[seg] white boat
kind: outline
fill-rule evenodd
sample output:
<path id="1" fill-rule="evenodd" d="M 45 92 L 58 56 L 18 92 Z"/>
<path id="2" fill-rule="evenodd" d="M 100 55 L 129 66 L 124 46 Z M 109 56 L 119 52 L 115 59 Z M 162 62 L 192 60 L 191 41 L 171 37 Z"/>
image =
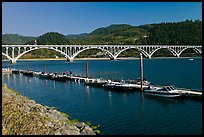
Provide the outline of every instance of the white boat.
<path id="1" fill-rule="evenodd" d="M 50 77 L 54 74 L 48 73 L 41 72 L 43 73 L 39 74 L 39 78 L 52 78 Z"/>
<path id="2" fill-rule="evenodd" d="M 148 94 L 149 95 L 157 96 L 166 97 L 178 97 L 182 95 L 182 93 L 177 89 L 173 86 L 167 85 L 169 86 L 149 86 L 146 90 L 145 88 L 144 93 Z"/>
<path id="3" fill-rule="evenodd" d="M 192 59 L 188 59 L 192 61 L 193 60 L 195 59 L 190 58 Z"/>
<path id="4" fill-rule="evenodd" d="M 62 75 L 55 73 L 54 72 L 50 78 L 51 79 L 62 81 L 64 81 L 68 80 L 68 76 L 64 74 L 60 74 Z"/>
<path id="5" fill-rule="evenodd" d="M 132 91 L 136 89 L 140 89 L 141 87 L 141 85 L 140 85 L 136 83 L 137 84 L 132 83 L 128 83 L 128 82 L 122 80 L 121 82 L 116 82 L 109 80 L 108 81 L 105 85 L 104 84 L 105 89 L 116 90 L 123 90 Z M 145 89 L 149 87 L 147 85 L 143 85 L 144 90 Z"/>
<path id="6" fill-rule="evenodd" d="M 102 79 L 100 78 L 96 78 L 98 79 L 93 79 L 87 80 L 89 79 L 85 80 L 85 83 L 84 84 L 88 86 L 97 86 L 101 87 L 108 82 L 107 81 L 107 80 Z"/>
<path id="7" fill-rule="evenodd" d="M 127 83 L 139 85 L 141 85 L 141 81 L 139 77 L 137 80 L 127 80 Z M 143 85 L 148 87 L 150 83 L 151 82 L 147 81 L 144 77 L 143 81 Z"/>
<path id="8" fill-rule="evenodd" d="M 33 74 L 34 76 L 38 76 L 43 73 L 39 71 L 34 71 Z"/>

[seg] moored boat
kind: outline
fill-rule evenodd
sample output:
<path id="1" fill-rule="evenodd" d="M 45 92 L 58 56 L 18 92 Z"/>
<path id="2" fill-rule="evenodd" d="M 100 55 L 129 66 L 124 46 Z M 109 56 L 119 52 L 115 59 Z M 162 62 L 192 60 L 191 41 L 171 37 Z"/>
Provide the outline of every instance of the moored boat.
<path id="1" fill-rule="evenodd" d="M 41 72 L 43 73 L 39 74 L 39 78 L 51 78 L 52 76 L 52 74 Z"/>
<path id="2" fill-rule="evenodd" d="M 34 71 L 33 74 L 34 76 L 38 76 L 43 73 L 39 71 Z"/>
<path id="3" fill-rule="evenodd" d="M 113 82 L 115 81 L 107 80 L 109 81 L 105 84 L 104 85 L 105 90 L 106 89 L 113 90 L 126 91 L 130 91 L 134 89 L 135 88 L 135 84 L 133 84 L 125 83 L 125 81 L 117 82 Z"/>
<path id="4" fill-rule="evenodd" d="M 20 72 L 20 70 L 13 69 L 12 72 L 14 74 L 19 74 Z"/>
<path id="5" fill-rule="evenodd" d="M 23 73 L 21 74 L 28 76 L 33 76 L 33 71 L 29 70 L 24 70 L 20 72 Z"/>
<path id="6" fill-rule="evenodd" d="M 141 85 L 141 81 L 139 77 L 137 80 L 127 80 L 127 83 L 134 84 Z M 148 85 L 151 83 L 144 78 L 143 81 L 143 85 L 147 86 Z"/>
<path id="7" fill-rule="evenodd" d="M 64 81 L 68 80 L 67 75 L 59 75 L 55 73 L 55 74 L 50 77 L 51 79 L 60 81 Z"/>
<path id="8" fill-rule="evenodd" d="M 85 80 L 85 83 L 84 84 L 88 86 L 96 86 L 101 87 L 108 82 L 106 81 L 108 80 L 100 79 L 92 79 L 90 80 Z"/>
<path id="9" fill-rule="evenodd" d="M 148 94 L 149 95 L 164 97 L 178 97 L 182 95 L 182 93 L 177 89 L 173 86 L 169 85 L 165 86 L 149 86 L 146 90 L 145 88 L 144 93 Z"/>

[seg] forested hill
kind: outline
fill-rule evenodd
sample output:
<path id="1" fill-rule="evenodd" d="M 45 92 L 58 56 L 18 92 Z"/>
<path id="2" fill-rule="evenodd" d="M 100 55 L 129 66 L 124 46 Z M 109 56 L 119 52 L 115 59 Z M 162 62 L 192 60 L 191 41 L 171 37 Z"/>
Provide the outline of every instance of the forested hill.
<path id="1" fill-rule="evenodd" d="M 2 36 L 2 44 L 9 44 L 7 45 L 14 44 L 15 45 L 20 44 L 24 44 L 28 43 L 28 42 L 33 40 L 37 38 L 36 37 L 26 36 L 24 36 L 16 34 L 5 34 L 3 35 Z"/>
<path id="2" fill-rule="evenodd" d="M 187 20 L 183 22 L 173 23 L 168 23 L 152 24 L 137 26 L 132 26 L 124 24 L 122 25 L 111 25 L 107 27 L 97 29 L 89 34 L 77 38 L 71 41 L 76 44 L 132 44 L 183 44 L 187 45 L 194 44 L 202 44 L 202 21 L 195 21 Z"/>
<path id="3" fill-rule="evenodd" d="M 141 28 L 142 28 L 148 31 L 149 32 L 149 36 L 145 39 L 141 39 L 143 40 L 139 42 L 141 43 L 148 44 L 182 44 L 186 45 L 197 44 L 202 44 L 202 21 L 197 21 L 199 20 L 194 21 L 186 20 L 185 22 L 171 23 L 165 23 L 157 24 L 143 25 L 138 27 Z"/>
<path id="4" fill-rule="evenodd" d="M 107 27 L 100 28 L 95 30 L 89 34 L 77 38 L 71 41 L 76 44 L 137 44 L 139 39 L 140 39 L 146 35 L 148 35 L 148 33 L 145 29 L 129 25 L 125 24 L 117 24 L 119 25 L 114 24 Z"/>
<path id="5" fill-rule="evenodd" d="M 168 23 L 150 24 L 138 26 L 133 26 L 126 24 L 115 24 L 105 27 L 99 28 L 90 33 L 71 35 L 65 35 L 53 33 L 49 33 L 48 35 L 42 35 L 39 37 L 31 37 L 23 36 L 15 34 L 8 34 L 2 35 L 2 44 L 26 44 L 33 43 L 34 39 L 42 43 L 46 44 L 48 40 L 50 45 L 55 43 L 50 43 L 50 41 L 56 42 L 60 44 L 68 44 L 66 43 L 73 44 L 182 44 L 186 45 L 197 44 L 202 44 L 202 21 L 196 20 L 197 21 L 187 20 L 186 21 L 173 23 Z M 51 40 L 51 38 L 55 40 Z"/>

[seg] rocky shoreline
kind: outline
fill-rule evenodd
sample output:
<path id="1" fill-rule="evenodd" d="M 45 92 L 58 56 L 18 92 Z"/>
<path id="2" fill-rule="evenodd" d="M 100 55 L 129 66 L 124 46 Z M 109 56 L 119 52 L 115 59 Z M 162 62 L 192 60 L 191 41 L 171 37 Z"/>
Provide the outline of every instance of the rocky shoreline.
<path id="1" fill-rule="evenodd" d="M 96 135 L 96 131 L 100 130 L 96 130 L 96 126 L 92 126 L 92 127 L 89 125 L 83 122 L 78 122 L 78 120 L 70 120 L 68 115 L 62 112 L 58 111 L 53 107 L 50 107 L 44 106 L 35 102 L 35 101 L 21 95 L 17 92 L 14 90 L 8 88 L 6 84 L 3 84 L 2 87 L 2 134 L 5 135 Z M 95 127 L 95 132 L 93 128 L 93 127 Z"/>

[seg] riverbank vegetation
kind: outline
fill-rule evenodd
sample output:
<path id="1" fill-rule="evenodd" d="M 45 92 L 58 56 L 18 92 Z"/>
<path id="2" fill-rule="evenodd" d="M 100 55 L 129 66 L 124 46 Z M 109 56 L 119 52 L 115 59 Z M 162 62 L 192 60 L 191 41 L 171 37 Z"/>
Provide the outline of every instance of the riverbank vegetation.
<path id="1" fill-rule="evenodd" d="M 126 24 L 113 24 L 107 27 L 99 28 L 90 33 L 77 34 L 73 35 L 65 35 L 55 32 L 49 32 L 42 35 L 38 37 L 22 36 L 15 34 L 8 34 L 2 35 L 2 44 L 35 44 L 35 39 L 39 45 L 70 45 L 68 44 L 79 45 L 99 44 L 116 45 L 131 44 L 135 45 L 138 44 L 173 45 L 202 45 L 202 21 L 196 20 L 195 21 L 191 20 L 187 20 L 182 22 L 164 22 L 156 24 L 149 24 L 137 26 L 133 26 Z M 55 57 L 63 58 L 64 56 L 57 52 L 52 50 L 44 49 L 39 49 L 25 54 L 22 58 L 57 58 Z M 91 57 L 97 58 L 107 56 L 100 51 L 96 49 L 92 49 L 80 53 L 77 57 L 81 58 L 86 57 L 86 58 Z M 119 55 L 125 57 L 132 56 L 130 57 L 138 56 L 138 51 L 129 50 L 124 52 Z M 172 56 L 167 49 L 166 50 L 158 51 L 155 56 Z M 195 56 L 195 52 L 193 50 L 192 53 L 185 55 L 187 56 Z M 2 56 L 4 60 L 6 58 Z"/>

